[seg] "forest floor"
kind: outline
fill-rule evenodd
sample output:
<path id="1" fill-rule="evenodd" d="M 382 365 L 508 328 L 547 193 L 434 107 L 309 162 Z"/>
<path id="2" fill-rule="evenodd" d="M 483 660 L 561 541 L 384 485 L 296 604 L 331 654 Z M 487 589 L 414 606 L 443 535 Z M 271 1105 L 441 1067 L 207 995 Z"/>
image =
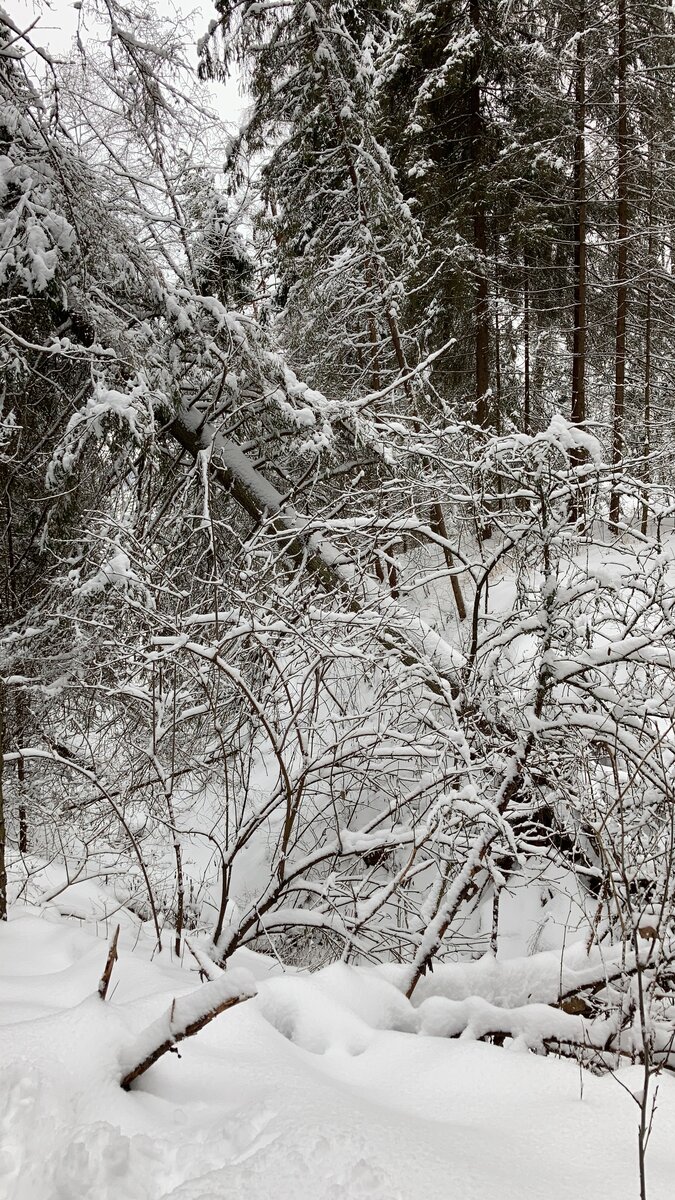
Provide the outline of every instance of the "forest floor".
<path id="1" fill-rule="evenodd" d="M 582 1071 L 575 1062 L 469 1040 L 448 1040 L 405 1032 L 405 1001 L 392 985 L 370 969 L 337 965 L 316 973 L 284 972 L 276 961 L 242 950 L 236 957 L 258 979 L 258 996 L 226 1012 L 157 1063 L 126 1093 L 119 1087 L 119 1059 L 126 1042 L 169 1007 L 173 998 L 199 986 L 196 963 L 172 964 L 167 951 L 153 957 L 151 944 L 124 931 L 108 999 L 102 1002 L 96 990 L 107 954 L 106 940 L 81 923 L 17 903 L 0 931 L 0 1191 L 3 1200 L 328 1200 L 594 1200 L 637 1200 L 637 1108 L 629 1092 L 640 1087 L 640 1068 L 628 1066 L 614 1076 Z M 675 1174 L 675 1079 L 661 1078 L 653 1134 L 648 1153 L 649 1200 L 672 1200 Z"/>

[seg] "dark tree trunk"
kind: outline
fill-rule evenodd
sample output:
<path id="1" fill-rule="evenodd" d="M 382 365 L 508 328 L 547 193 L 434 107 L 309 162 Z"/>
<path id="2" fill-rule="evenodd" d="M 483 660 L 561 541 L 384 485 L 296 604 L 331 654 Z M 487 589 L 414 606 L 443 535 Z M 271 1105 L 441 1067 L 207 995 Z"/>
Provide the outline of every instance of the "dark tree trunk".
<path id="1" fill-rule="evenodd" d="M 618 169 L 617 189 L 618 211 L 617 296 L 615 346 L 615 385 L 612 442 L 612 466 L 617 470 L 624 454 L 626 325 L 628 295 L 627 277 L 628 255 L 628 121 L 626 87 L 627 26 L 626 0 L 618 0 L 618 128 L 617 135 Z M 620 514 L 620 492 L 615 478 L 610 496 L 609 525 L 613 532 L 617 531 Z"/>
<path id="2" fill-rule="evenodd" d="M 648 489 L 651 481 L 650 464 L 651 444 L 652 400 L 651 396 L 652 386 L 652 268 L 654 252 L 653 212 L 654 204 L 654 144 L 653 133 L 650 137 L 648 155 L 648 223 L 647 280 L 645 319 L 644 401 L 643 418 L 643 478 L 644 482 L 641 511 L 641 533 L 646 536 L 648 527 L 649 507 Z"/>
<path id="3" fill-rule="evenodd" d="M 522 429 L 524 433 L 531 434 L 532 430 L 531 413 L 531 379 L 530 356 L 530 338 L 531 334 L 530 315 L 530 294 L 529 265 L 526 253 L 523 262 L 523 331 L 524 353 L 524 396 Z"/>
<path id="4" fill-rule="evenodd" d="M 0 684 L 0 920 L 7 920 L 7 884 L 6 861 L 6 825 L 5 821 L 3 775 L 4 777 L 4 741 L 5 735 L 4 712 L 4 690 Z"/>
<path id="5" fill-rule="evenodd" d="M 473 420 L 478 425 L 486 429 L 490 422 L 489 309 L 488 281 L 485 274 L 488 250 L 487 225 L 484 200 L 481 185 L 477 175 L 482 156 L 483 120 L 480 75 L 481 54 L 478 50 L 472 64 L 472 79 L 469 98 L 470 112 L 470 123 L 471 161 L 474 174 L 473 191 L 473 240 L 476 254 L 474 306 L 473 310 L 475 358 L 475 392 Z M 480 0 L 470 0 L 470 19 L 474 30 L 479 31 L 481 20 Z"/>
<path id="6" fill-rule="evenodd" d="M 586 111 L 586 89 L 585 0 L 580 0 L 575 87 L 576 133 L 574 157 L 574 283 L 571 418 L 574 424 L 582 424 L 586 418 L 585 371 L 586 363 L 587 308 L 586 245 L 586 158 L 585 135 Z"/>

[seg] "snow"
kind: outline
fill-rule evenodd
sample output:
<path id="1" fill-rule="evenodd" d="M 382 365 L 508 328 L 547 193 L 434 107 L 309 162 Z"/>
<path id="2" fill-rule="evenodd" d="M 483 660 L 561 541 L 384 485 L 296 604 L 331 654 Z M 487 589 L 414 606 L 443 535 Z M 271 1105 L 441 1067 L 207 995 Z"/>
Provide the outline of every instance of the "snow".
<path id="1" fill-rule="evenodd" d="M 187 995 L 173 999 L 167 1011 L 138 1035 L 124 1050 L 120 1060 L 120 1071 L 124 1077 L 153 1055 L 165 1043 L 175 1043 L 188 1036 L 192 1027 L 206 1021 L 210 1016 L 226 1006 L 249 999 L 256 993 L 254 978 L 242 968 L 222 973 Z"/>
<path id="2" fill-rule="evenodd" d="M 566 420 L 561 414 L 557 413 L 552 416 L 548 430 L 541 435 L 542 439 L 560 447 L 565 452 L 576 449 L 582 449 L 588 452 L 589 456 L 594 463 L 601 464 L 604 460 L 604 451 L 598 439 L 572 422 Z"/>
<path id="3" fill-rule="evenodd" d="M 128 555 L 118 547 L 115 552 L 101 566 L 94 576 L 78 587 L 79 594 L 83 596 L 89 596 L 102 591 L 108 586 L 116 586 L 126 589 L 130 583 L 138 583 L 138 577 L 132 568 Z"/>
<path id="4" fill-rule="evenodd" d="M 258 979 L 258 996 L 225 1012 L 180 1046 L 180 1054 L 166 1054 L 126 1094 L 119 1086 L 120 1050 L 168 1010 L 176 994 L 187 1012 L 205 994 L 194 971 L 153 953 L 150 942 L 123 933 L 108 1002 L 95 993 L 107 952 L 107 941 L 60 918 L 16 905 L 0 931 L 0 1122 L 0 1196 L 7 1200 L 245 1200 L 475 1200 L 494 1194 L 501 1200 L 633 1199 L 637 1194 L 636 1105 L 631 1095 L 643 1086 L 641 1069 L 627 1065 L 614 1076 L 581 1072 L 576 1062 L 529 1053 L 517 1040 L 502 1048 L 465 1038 L 449 1039 L 437 1021 L 431 1037 L 415 1031 L 450 1001 L 428 997 L 414 1010 L 383 972 L 337 964 L 315 973 L 283 972 L 270 959 L 244 952 L 208 989 L 250 987 L 249 967 Z M 671 1134 L 675 1110 L 675 1082 L 667 1077 L 659 1079 L 658 1105 L 648 1157 L 649 1200 L 670 1200 L 675 1156 Z M 487 968 L 468 963 L 463 970 L 476 977 Z M 512 960 L 513 979 L 522 965 Z"/>
<path id="5" fill-rule="evenodd" d="M 352 603 L 370 616 L 374 625 L 380 627 L 383 615 L 392 626 L 390 640 L 397 635 L 409 641 L 417 653 L 428 659 L 436 671 L 454 681 L 457 670 L 466 663 L 463 654 L 449 641 L 444 638 L 421 617 L 390 598 L 376 581 L 361 573 L 356 563 L 351 561 L 321 533 L 312 532 L 306 537 L 307 518 L 288 504 L 274 486 L 255 468 L 239 445 L 218 434 L 210 424 L 204 422 L 200 414 L 183 406 L 175 427 L 184 429 L 191 438 L 193 449 L 213 445 L 212 452 L 223 465 L 242 492 L 244 506 L 249 510 L 274 514 L 281 529 L 298 537 L 336 580 L 352 591 Z"/>

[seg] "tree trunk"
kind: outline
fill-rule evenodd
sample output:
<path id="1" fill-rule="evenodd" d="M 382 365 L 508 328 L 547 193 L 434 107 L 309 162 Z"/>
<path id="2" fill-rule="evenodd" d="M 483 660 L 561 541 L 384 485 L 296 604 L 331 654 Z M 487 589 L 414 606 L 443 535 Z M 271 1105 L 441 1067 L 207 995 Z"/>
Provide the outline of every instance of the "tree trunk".
<path id="1" fill-rule="evenodd" d="M 530 319 L 530 303 L 529 264 L 527 254 L 524 254 L 523 263 L 523 330 L 524 352 L 524 399 L 522 428 L 524 433 L 531 434 L 532 430 L 531 419 L 531 379 L 530 356 L 530 336 L 531 332 Z"/>
<path id="2" fill-rule="evenodd" d="M 367 314 L 368 336 L 370 347 L 370 387 L 373 392 L 379 392 L 381 387 L 381 376 L 380 343 L 377 321 L 375 312 L 371 309 Z M 374 285 L 372 265 L 369 265 L 367 271 L 367 286 L 370 295 Z"/>
<path id="3" fill-rule="evenodd" d="M 587 305 L 586 248 L 586 159 L 585 136 L 586 110 L 586 85 L 585 0 L 580 0 L 575 87 L 576 133 L 574 157 L 574 285 L 571 418 L 574 424 L 582 424 L 586 418 L 585 371 L 586 363 Z M 576 461 L 580 461 L 578 451 Z"/>
<path id="4" fill-rule="evenodd" d="M 7 920 L 7 883 L 6 860 L 6 829 L 4 803 L 4 789 L 3 785 L 4 769 L 4 739 L 5 735 L 4 712 L 4 688 L 0 684 L 0 920 Z"/>
<path id="5" fill-rule="evenodd" d="M 628 292 L 627 282 L 628 248 L 628 124 L 626 84 L 627 27 L 626 12 L 626 0 L 618 0 L 618 131 L 617 135 L 618 169 L 617 189 L 618 209 L 617 298 L 615 345 L 615 385 L 612 442 L 612 465 L 617 471 L 624 454 L 626 323 Z M 610 496 L 609 515 L 609 527 L 612 532 L 617 532 L 620 515 L 620 492 L 615 475 Z"/>
<path id="6" fill-rule="evenodd" d="M 499 233 L 495 233 L 494 270 L 494 362 L 495 384 L 494 427 L 497 436 L 502 436 L 502 384 L 501 361 L 500 291 L 499 255 L 500 251 Z M 497 487 L 501 489 L 501 475 L 497 475 Z"/>
<path id="7" fill-rule="evenodd" d="M 477 261 L 475 272 L 475 289 L 473 315 L 474 323 L 475 367 L 475 393 L 473 419 L 476 424 L 484 428 L 488 427 L 490 420 L 489 313 L 488 281 L 485 274 L 488 250 L 485 206 L 481 187 L 477 175 L 482 155 L 483 123 L 480 71 L 481 55 L 478 49 L 472 63 L 472 78 L 469 97 L 471 158 L 473 173 L 473 239 Z M 481 18 L 480 0 L 470 0 L 470 18 L 473 29 L 479 34 Z"/>
<path id="8" fill-rule="evenodd" d="M 19 853 L 23 855 L 28 853 L 28 829 L 27 812 L 25 802 L 26 789 L 25 784 L 26 779 L 25 762 L 19 758 L 17 765 L 18 793 L 19 797 L 18 812 L 18 845 Z M 15 692 L 15 716 L 16 724 L 13 740 L 18 745 L 25 744 L 24 732 L 26 723 L 25 707 L 21 691 Z"/>
<path id="9" fill-rule="evenodd" d="M 654 252 L 653 214 L 654 198 L 654 144 L 653 133 L 650 137 L 648 155 L 648 186 L 649 190 L 648 209 L 648 223 L 647 282 L 645 324 L 644 400 L 643 421 L 643 477 L 644 483 L 642 495 L 641 522 L 641 533 L 645 536 L 648 530 L 650 469 L 651 439 L 651 430 L 652 348 L 652 268 Z"/>
<path id="10" fill-rule="evenodd" d="M 442 504 L 438 502 L 431 506 L 430 516 L 432 528 L 445 540 L 449 540 Z M 461 586 L 457 575 L 453 573 L 451 577 L 451 585 L 458 616 L 460 621 L 465 620 L 467 614 Z M 445 562 L 449 569 L 455 567 L 452 552 L 445 546 L 444 551 Z"/>

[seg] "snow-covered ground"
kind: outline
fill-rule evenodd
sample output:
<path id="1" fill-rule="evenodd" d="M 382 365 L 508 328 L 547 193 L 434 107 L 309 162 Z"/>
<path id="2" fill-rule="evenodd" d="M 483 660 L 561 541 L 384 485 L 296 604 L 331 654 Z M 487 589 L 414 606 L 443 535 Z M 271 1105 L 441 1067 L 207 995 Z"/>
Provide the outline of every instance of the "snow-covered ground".
<path id="1" fill-rule="evenodd" d="M 234 957 L 258 979 L 258 996 L 220 1015 L 173 1054 L 164 1055 L 126 1094 L 119 1085 L 121 1059 L 135 1035 L 169 1007 L 173 998 L 199 986 L 197 971 L 172 964 L 166 953 L 153 959 L 150 944 L 125 931 L 107 1002 L 96 993 L 108 949 L 104 939 L 60 916 L 17 905 L 0 932 L 0 1195 L 8 1200 L 325 1200 L 405 1200 L 632 1200 L 637 1197 L 637 1107 L 628 1092 L 640 1087 L 640 1068 L 626 1066 L 617 1077 L 581 1071 L 574 1062 L 469 1040 L 431 1037 L 412 1032 L 411 1009 L 396 988 L 376 971 L 337 964 L 315 974 L 286 973 L 272 960 L 244 951 Z M 675 1171 L 675 1080 L 660 1079 L 654 1130 L 648 1154 L 649 1200 L 672 1200 Z"/>

